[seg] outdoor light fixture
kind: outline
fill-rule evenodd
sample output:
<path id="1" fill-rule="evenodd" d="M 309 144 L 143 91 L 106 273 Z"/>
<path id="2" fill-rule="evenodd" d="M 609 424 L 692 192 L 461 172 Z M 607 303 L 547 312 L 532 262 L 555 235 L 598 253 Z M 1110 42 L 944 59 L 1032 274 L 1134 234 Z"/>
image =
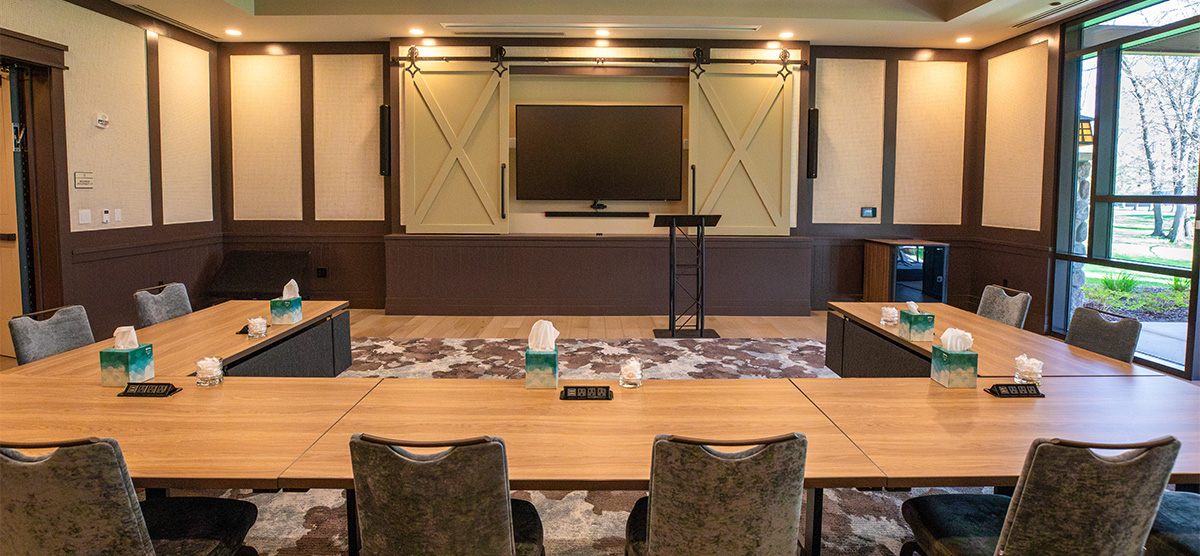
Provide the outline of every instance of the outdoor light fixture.
<path id="1" fill-rule="evenodd" d="M 1093 129 L 1092 125 L 1094 118 L 1084 116 L 1080 116 L 1078 135 L 1078 145 L 1089 145 L 1093 144 Z"/>

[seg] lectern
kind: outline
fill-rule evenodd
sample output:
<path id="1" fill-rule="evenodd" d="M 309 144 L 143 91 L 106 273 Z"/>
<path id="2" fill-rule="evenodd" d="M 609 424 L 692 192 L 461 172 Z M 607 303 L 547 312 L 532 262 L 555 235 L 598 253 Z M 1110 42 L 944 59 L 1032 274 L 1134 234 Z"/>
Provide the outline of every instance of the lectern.
<path id="1" fill-rule="evenodd" d="M 654 329 L 655 338 L 679 337 L 694 338 L 719 338 L 714 330 L 704 328 L 705 307 L 704 276 L 705 254 L 704 250 L 705 228 L 717 225 L 721 215 L 656 215 L 654 227 L 666 227 L 670 229 L 670 248 L 669 329 Z M 684 261 L 680 262 L 678 244 L 680 236 L 686 241 L 684 253 L 694 253 L 691 257 L 685 256 Z M 679 277 L 694 277 L 691 284 L 682 283 Z M 682 312 L 677 311 L 681 303 L 690 303 Z M 696 228 L 695 235 L 689 235 L 685 228 Z M 692 290 L 687 290 L 686 285 L 692 285 Z M 681 301 L 680 291 L 684 296 Z"/>

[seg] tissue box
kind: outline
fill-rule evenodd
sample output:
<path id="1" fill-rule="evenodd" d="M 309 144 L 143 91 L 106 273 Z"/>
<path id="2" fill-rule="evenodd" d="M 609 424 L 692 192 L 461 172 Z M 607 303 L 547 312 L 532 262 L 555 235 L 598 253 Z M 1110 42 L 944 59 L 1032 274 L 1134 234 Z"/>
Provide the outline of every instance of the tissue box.
<path id="1" fill-rule="evenodd" d="M 297 297 L 285 299 L 272 299 L 270 302 L 271 324 L 294 324 L 303 321 L 301 303 L 301 298 Z"/>
<path id="2" fill-rule="evenodd" d="M 899 315 L 898 330 L 900 337 L 906 340 L 914 342 L 930 342 L 935 341 L 934 324 L 934 315 L 930 313 L 915 313 L 909 310 L 901 310 Z"/>
<path id="3" fill-rule="evenodd" d="M 557 346 L 554 351 L 543 352 L 526 350 L 525 355 L 526 379 L 526 389 L 557 389 Z"/>
<path id="4" fill-rule="evenodd" d="M 100 351 L 101 377 L 101 386 L 116 387 L 124 387 L 129 383 L 139 383 L 155 378 L 152 345 L 148 344 L 140 344 L 137 348 L 125 349 L 108 348 Z"/>
<path id="5" fill-rule="evenodd" d="M 952 351 L 946 350 L 940 345 L 934 345 L 932 350 L 931 367 L 931 378 L 938 383 L 947 388 L 976 388 L 978 363 L 978 353 L 971 351 Z"/>

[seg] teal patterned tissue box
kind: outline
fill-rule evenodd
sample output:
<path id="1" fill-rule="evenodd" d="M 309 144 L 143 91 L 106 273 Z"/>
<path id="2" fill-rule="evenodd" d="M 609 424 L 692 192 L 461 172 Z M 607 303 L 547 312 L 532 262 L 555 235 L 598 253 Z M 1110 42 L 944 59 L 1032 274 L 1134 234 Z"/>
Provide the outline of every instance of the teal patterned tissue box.
<path id="1" fill-rule="evenodd" d="M 525 350 L 526 384 L 526 389 L 557 389 L 557 359 L 558 351 L 556 346 L 554 351 L 535 351 Z"/>
<path id="2" fill-rule="evenodd" d="M 101 377 L 101 386 L 114 387 L 124 387 L 129 383 L 139 383 L 155 378 L 152 344 L 140 344 L 137 348 L 124 349 L 108 348 L 100 351 Z"/>
<path id="3" fill-rule="evenodd" d="M 898 330 L 900 337 L 908 341 L 917 342 L 930 342 L 935 341 L 934 324 L 934 314 L 922 312 L 916 313 L 909 310 L 901 310 L 899 315 Z"/>
<path id="4" fill-rule="evenodd" d="M 931 378 L 938 383 L 947 388 L 976 388 L 978 368 L 978 353 L 971 351 L 952 351 L 946 350 L 940 345 L 934 345 L 932 351 Z"/>
<path id="5" fill-rule="evenodd" d="M 272 299 L 270 302 L 271 324 L 294 324 L 303 320 L 302 314 L 301 301 L 300 297 L 280 299 Z"/>

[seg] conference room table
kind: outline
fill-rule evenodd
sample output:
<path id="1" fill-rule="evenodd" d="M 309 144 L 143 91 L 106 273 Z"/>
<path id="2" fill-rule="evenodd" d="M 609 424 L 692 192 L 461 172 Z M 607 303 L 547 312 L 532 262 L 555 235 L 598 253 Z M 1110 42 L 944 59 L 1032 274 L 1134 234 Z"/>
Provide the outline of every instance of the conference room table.
<path id="1" fill-rule="evenodd" d="M 885 326 L 880 324 L 881 310 L 885 305 L 905 309 L 904 303 L 858 302 L 830 302 L 829 306 L 830 336 L 828 340 L 830 368 L 844 377 L 863 376 L 856 367 L 864 365 L 880 370 L 880 377 L 894 369 L 902 376 L 927 376 L 933 346 L 941 344 L 940 336 L 947 328 L 956 328 L 971 333 L 974 343 L 972 350 L 978 353 L 978 377 L 1012 377 L 1015 372 L 1015 358 L 1023 354 L 1044 361 L 1043 376 L 1162 376 L 1160 372 L 1150 368 L 1117 360 L 1076 347 L 1054 338 L 1033 333 L 943 303 L 923 303 L 919 305 L 920 311 L 934 314 L 935 340 L 931 342 L 914 342 L 902 338 L 896 325 Z M 842 372 L 835 366 L 844 359 L 846 370 Z M 842 337 L 833 337 L 842 325 L 845 329 Z M 840 316 L 845 318 L 844 326 L 837 321 Z"/>
<path id="2" fill-rule="evenodd" d="M 233 300 L 136 330 L 139 343 L 153 344 L 155 379 L 187 376 L 195 372 L 195 361 L 205 357 L 221 357 L 229 365 L 264 351 L 291 338 L 315 325 L 348 308 L 348 301 L 303 300 L 303 320 L 294 324 L 271 324 L 264 338 L 250 338 L 245 334 L 236 334 L 251 317 L 270 317 L 269 300 Z M 99 351 L 113 347 L 112 337 L 73 350 L 5 370 L 0 375 L 16 375 L 46 377 L 71 377 L 99 381 L 100 372 Z"/>

